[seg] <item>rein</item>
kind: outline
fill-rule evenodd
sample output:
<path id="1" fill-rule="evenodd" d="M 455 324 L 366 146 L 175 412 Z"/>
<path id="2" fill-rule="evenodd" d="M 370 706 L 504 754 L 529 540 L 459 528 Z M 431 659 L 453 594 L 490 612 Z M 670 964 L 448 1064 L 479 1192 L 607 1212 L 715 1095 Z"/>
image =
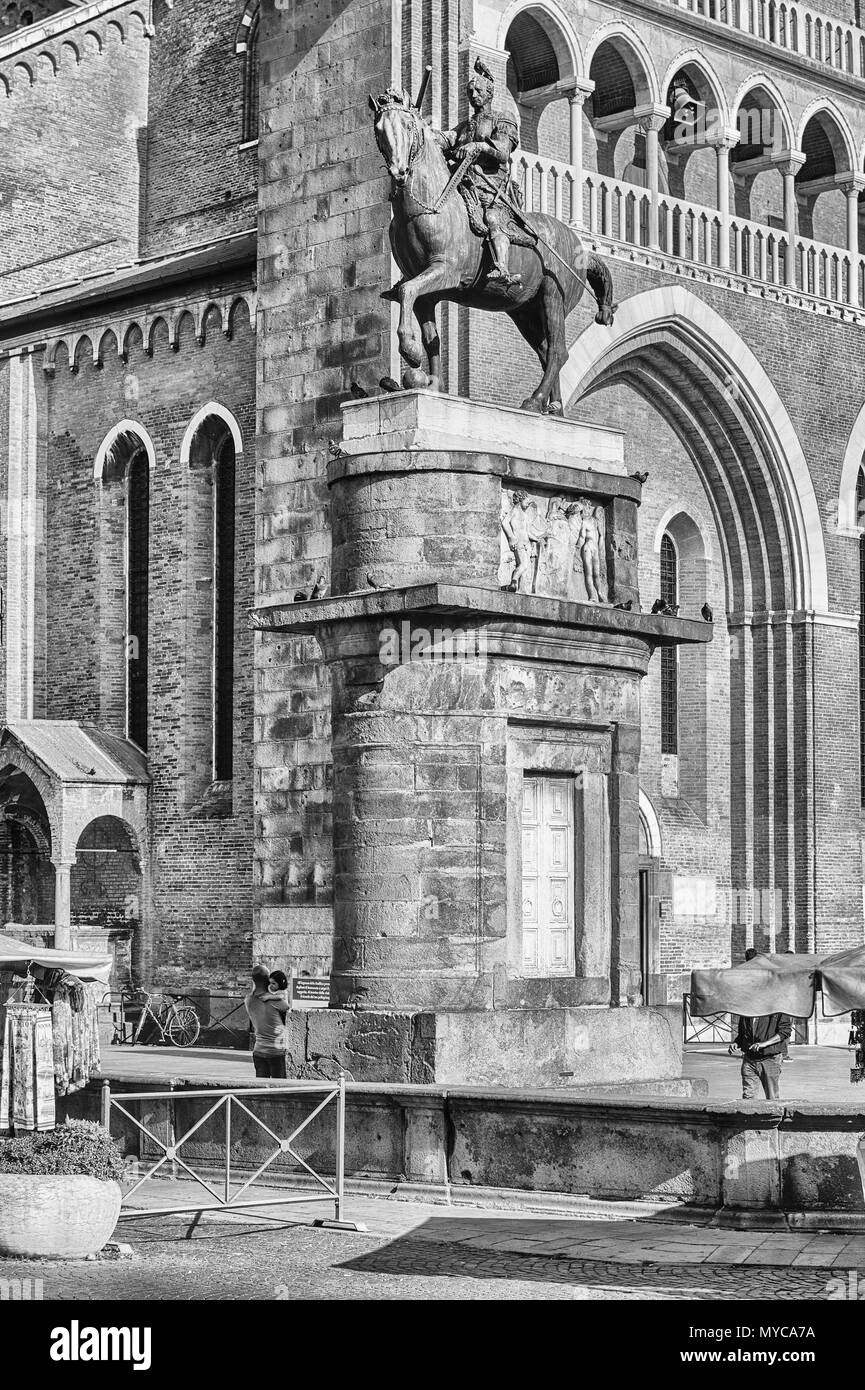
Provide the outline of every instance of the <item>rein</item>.
<path id="1" fill-rule="evenodd" d="M 413 116 L 412 121 L 413 127 L 408 162 L 408 173 L 405 185 L 398 187 L 392 178 L 391 182 L 390 201 L 394 202 L 400 197 L 410 197 L 420 211 L 409 215 L 411 221 L 424 214 L 434 214 L 437 209 L 424 203 L 413 191 L 412 187 L 416 161 L 422 149 L 424 140 L 423 129 L 418 119 Z"/>

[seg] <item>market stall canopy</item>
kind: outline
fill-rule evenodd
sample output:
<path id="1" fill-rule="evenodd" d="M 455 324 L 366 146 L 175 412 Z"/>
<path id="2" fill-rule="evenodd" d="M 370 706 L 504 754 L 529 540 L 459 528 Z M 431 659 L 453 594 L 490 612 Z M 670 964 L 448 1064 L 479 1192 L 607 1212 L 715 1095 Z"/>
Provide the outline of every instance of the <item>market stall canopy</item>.
<path id="1" fill-rule="evenodd" d="M 817 973 L 821 958 L 817 955 L 764 954 L 734 967 L 693 971 L 691 978 L 691 1014 L 696 1018 L 718 1013 L 732 1013 L 751 1017 L 779 1013 L 801 1018 L 810 1017 L 814 1010 L 817 984 Z M 863 976 L 863 997 L 865 997 L 865 976 Z"/>
<path id="2" fill-rule="evenodd" d="M 29 963 L 48 969 L 62 970 L 82 981 L 97 981 L 108 986 L 113 962 L 111 956 L 79 951 L 65 951 L 41 947 L 0 934 L 0 971 L 26 972 Z"/>
<path id="3" fill-rule="evenodd" d="M 834 1016 L 848 1011 L 865 1009 L 865 946 L 826 957 L 821 962 L 820 973 L 823 996 L 823 1011 L 825 1016 Z"/>
<path id="4" fill-rule="evenodd" d="M 853 1010 L 865 1010 L 865 947 L 858 947 L 848 951 L 829 955 L 811 954 L 766 954 L 730 968 L 692 971 L 691 980 L 691 1015 L 698 1018 L 718 1013 L 732 1013 L 751 1017 L 782 1013 L 799 1018 L 808 1018 L 814 1012 L 817 989 L 823 989 L 823 1016 L 833 1016 Z"/>

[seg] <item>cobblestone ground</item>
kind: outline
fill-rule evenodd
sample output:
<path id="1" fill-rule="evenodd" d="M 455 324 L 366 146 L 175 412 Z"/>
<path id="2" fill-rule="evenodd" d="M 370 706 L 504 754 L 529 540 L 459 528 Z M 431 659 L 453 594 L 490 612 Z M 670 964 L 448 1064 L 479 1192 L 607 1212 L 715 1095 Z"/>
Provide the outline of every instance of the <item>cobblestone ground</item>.
<path id="1" fill-rule="evenodd" d="M 118 1236 L 133 1245 L 133 1259 L 66 1263 L 2 1262 L 2 1279 L 42 1278 L 45 1300 L 298 1300 L 302 1299 L 397 1300 L 825 1300 L 832 1271 L 822 1269 L 600 1262 L 487 1250 L 406 1236 L 383 1242 L 380 1236 L 294 1227 L 213 1224 L 200 1226 L 188 1241 L 183 1223 L 165 1220 L 125 1224 Z"/>

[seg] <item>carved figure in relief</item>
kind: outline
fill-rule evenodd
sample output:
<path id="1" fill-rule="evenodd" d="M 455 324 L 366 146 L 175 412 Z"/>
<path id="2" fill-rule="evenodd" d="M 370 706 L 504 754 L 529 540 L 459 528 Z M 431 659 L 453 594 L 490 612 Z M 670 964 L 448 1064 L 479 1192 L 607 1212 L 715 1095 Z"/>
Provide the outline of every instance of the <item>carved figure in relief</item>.
<path id="1" fill-rule="evenodd" d="M 535 593 L 535 577 L 540 547 L 547 537 L 547 529 L 541 518 L 536 502 L 523 490 L 515 490 L 512 495 L 512 506 L 503 508 L 502 519 L 503 532 L 516 562 L 510 581 L 505 587 L 512 592 Z"/>
<path id="2" fill-rule="evenodd" d="M 522 488 L 512 492 L 502 491 L 500 581 L 505 590 L 560 598 L 577 602 L 608 603 L 605 561 L 605 511 L 588 498 L 576 498 L 560 495 L 534 498 Z M 546 514 L 540 513 L 546 499 Z"/>
<path id="3" fill-rule="evenodd" d="M 601 552 L 605 520 L 603 507 L 594 505 L 587 499 L 580 499 L 569 508 L 569 517 L 575 537 L 574 569 L 581 567 L 589 603 L 608 603 L 605 578 L 601 569 Z"/>
<path id="4" fill-rule="evenodd" d="M 534 592 L 541 595 L 568 597 L 572 550 L 570 526 L 567 515 L 567 500 L 559 495 L 549 498 L 545 520 L 546 538 L 541 547 L 536 572 Z"/>

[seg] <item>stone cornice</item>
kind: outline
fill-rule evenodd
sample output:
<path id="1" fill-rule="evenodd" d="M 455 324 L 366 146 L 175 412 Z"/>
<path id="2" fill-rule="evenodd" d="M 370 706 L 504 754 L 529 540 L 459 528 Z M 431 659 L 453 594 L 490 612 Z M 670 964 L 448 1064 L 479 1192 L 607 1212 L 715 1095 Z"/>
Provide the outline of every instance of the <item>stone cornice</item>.
<path id="1" fill-rule="evenodd" d="M 185 291 L 184 299 L 202 299 L 199 285 L 208 280 L 231 278 L 232 283 L 241 279 L 254 290 L 256 255 L 256 233 L 249 231 L 183 250 L 171 255 L 118 267 L 115 271 L 99 277 L 89 276 L 41 294 L 32 294 L 0 307 L 0 356 L 78 333 L 88 332 L 94 325 L 157 316 L 152 302 L 155 291 L 163 301 L 170 297 L 172 286 Z M 145 308 L 127 307 L 140 298 L 149 300 Z"/>
<path id="2" fill-rule="evenodd" d="M 70 9 L 39 23 L 14 31 L 0 39 L 0 62 L 59 38 L 83 26 L 91 24 L 120 10 L 134 7 L 138 12 L 147 35 L 152 28 L 152 0 L 113 0 L 95 0 L 88 4 L 76 4 L 76 0 L 69 0 Z"/>

